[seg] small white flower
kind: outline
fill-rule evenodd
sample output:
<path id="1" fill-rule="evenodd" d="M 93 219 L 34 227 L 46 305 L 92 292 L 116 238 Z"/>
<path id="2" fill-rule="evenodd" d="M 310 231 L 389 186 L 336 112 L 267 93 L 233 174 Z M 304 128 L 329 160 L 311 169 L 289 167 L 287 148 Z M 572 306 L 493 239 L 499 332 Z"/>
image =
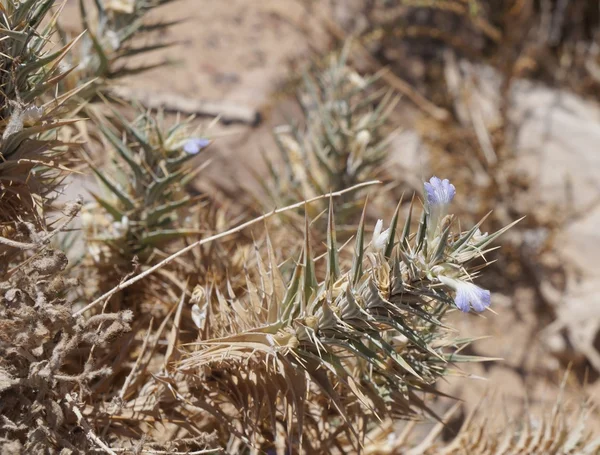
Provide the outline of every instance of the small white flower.
<path id="1" fill-rule="evenodd" d="M 438 279 L 445 285 L 456 291 L 455 302 L 459 309 L 464 312 L 468 312 L 471 307 L 477 312 L 481 312 L 491 305 L 491 298 L 490 291 L 483 289 L 472 283 L 440 275 Z"/>
<path id="2" fill-rule="evenodd" d="M 352 84 L 358 88 L 362 89 L 366 87 L 368 85 L 367 84 L 366 80 L 357 73 L 355 71 L 351 71 L 348 75 L 348 79 Z"/>
<path id="3" fill-rule="evenodd" d="M 371 139 L 371 135 L 369 131 L 365 129 L 361 129 L 357 134 L 356 137 L 356 141 L 361 148 L 366 148 L 369 143 Z"/>
<path id="4" fill-rule="evenodd" d="M 390 237 L 391 231 L 391 227 L 382 232 L 383 226 L 383 220 L 379 219 L 376 224 L 373 232 L 372 247 L 377 251 L 383 251 L 387 245 Z"/>
<path id="5" fill-rule="evenodd" d="M 199 329 L 203 329 L 204 327 L 204 323 L 206 319 L 206 308 L 202 309 L 200 307 L 198 304 L 194 304 L 192 307 L 191 313 L 192 319 L 195 324 Z"/>
<path id="6" fill-rule="evenodd" d="M 120 238 L 124 237 L 127 233 L 129 229 L 129 219 L 125 214 L 120 221 L 117 221 L 112 223 L 113 232 L 115 236 L 115 237 Z"/>
<path id="7" fill-rule="evenodd" d="M 483 233 L 481 233 L 480 229 L 477 229 L 475 233 L 473 235 L 471 241 L 471 243 L 478 243 L 485 239 L 488 235 L 488 233 L 487 232 Z"/>

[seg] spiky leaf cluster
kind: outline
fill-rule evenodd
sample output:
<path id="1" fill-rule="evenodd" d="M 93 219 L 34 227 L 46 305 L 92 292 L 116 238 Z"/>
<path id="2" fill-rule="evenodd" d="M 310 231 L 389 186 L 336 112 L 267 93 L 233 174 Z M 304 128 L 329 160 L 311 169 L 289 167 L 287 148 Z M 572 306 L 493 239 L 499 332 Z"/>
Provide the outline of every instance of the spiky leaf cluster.
<path id="1" fill-rule="evenodd" d="M 332 191 L 337 191 L 368 180 L 379 178 L 385 175 L 383 167 L 387 154 L 390 137 L 386 122 L 397 101 L 392 94 L 375 88 L 377 76 L 362 77 L 346 64 L 348 47 L 340 54 L 332 57 L 325 68 L 316 68 L 304 75 L 302 88 L 298 95 L 298 101 L 303 113 L 304 125 L 284 125 L 275 129 L 275 139 L 281 158 L 281 167 L 266 158 L 270 174 L 270 180 L 263 184 L 265 192 L 277 206 L 286 205 L 293 201 L 306 199 Z M 355 195 L 342 203 L 337 216 L 342 219 L 348 214 L 360 214 L 360 206 Z M 321 207 L 316 205 L 310 215 L 316 215 Z"/>
<path id="2" fill-rule="evenodd" d="M 72 64 L 77 68 L 67 82 L 70 87 L 91 83 L 87 89 L 87 98 L 92 97 L 99 91 L 104 91 L 110 87 L 110 82 L 117 78 L 145 71 L 163 65 L 164 62 L 149 65 L 143 63 L 138 66 L 131 66 L 131 60 L 136 56 L 143 55 L 172 45 L 172 43 L 146 43 L 144 39 L 150 33 L 163 31 L 177 22 L 159 22 L 149 26 L 144 19 L 151 10 L 169 3 L 174 0 L 97 0 L 93 2 L 80 0 L 79 3 L 82 26 L 87 31 L 78 50 L 78 55 L 73 55 Z"/>
<path id="3" fill-rule="evenodd" d="M 135 256 L 142 260 L 146 259 L 153 249 L 161 247 L 170 241 L 187 235 L 200 234 L 199 230 L 181 228 L 183 210 L 189 207 L 194 200 L 185 189 L 186 184 L 196 176 L 200 168 L 193 169 L 189 162 L 196 155 L 185 152 L 183 146 L 188 138 L 186 123 L 180 123 L 170 128 L 162 127 L 163 120 L 145 112 L 131 122 L 113 110 L 113 121 L 96 121 L 97 125 L 103 136 L 103 141 L 113 152 L 112 159 L 101 169 L 90 162 L 90 167 L 104 190 L 101 194 L 91 193 L 97 204 L 88 205 L 83 220 L 88 233 L 88 240 L 94 252 L 105 257 L 106 261 L 130 260 Z"/>
<path id="4" fill-rule="evenodd" d="M 477 226 L 468 232 L 458 232 L 451 216 L 439 221 L 439 226 L 427 225 L 432 208 L 424 211 L 416 233 L 411 233 L 412 205 L 401 233 L 397 229 L 398 209 L 383 242 L 376 237 L 366 249 L 364 215 L 357 232 L 352 267 L 341 270 L 332 209 L 329 214 L 325 278 L 317 280 L 311 245 L 307 235 L 302 253 L 290 280 L 282 279 L 271 244 L 267 242 L 268 260 L 265 266 L 259 257 L 257 279 L 247 278 L 248 294 L 242 298 L 217 292 L 205 294 L 193 310 L 201 334 L 178 369 L 199 379 L 194 384 L 203 391 L 204 408 L 219 418 L 238 437 L 252 445 L 260 445 L 262 441 L 273 441 L 278 431 L 277 422 L 283 422 L 286 445 L 311 453 L 328 453 L 342 434 L 357 445 L 363 443 L 365 434 L 380 418 L 413 418 L 432 413 L 424 400 L 424 394 L 437 393 L 433 385 L 455 362 L 481 360 L 457 353 L 471 340 L 456 338 L 441 321 L 454 305 L 450 290 L 439 277 L 451 270 L 456 279 L 467 280 L 474 274 L 466 268 L 471 261 L 482 256 L 487 245 L 501 233 L 475 237 Z"/>
<path id="5" fill-rule="evenodd" d="M 70 147 L 53 132 L 58 128 L 74 121 L 62 119 L 61 109 L 75 92 L 67 92 L 56 98 L 51 98 L 52 90 L 68 73 L 60 65 L 73 43 L 69 43 L 58 49 L 51 42 L 56 30 L 55 23 L 57 16 L 50 13 L 54 0 L 38 0 L 20 1 L 8 0 L 0 4 L 0 88 L 2 95 L 0 110 L 0 236 L 17 241 L 28 238 L 28 234 L 21 235 L 22 223 L 32 223 L 28 231 L 45 229 L 45 212 L 52 202 L 53 192 L 66 170 L 65 164 L 56 160 Z M 6 243 L 0 245 L 0 255 L 5 251 Z"/>
<path id="6" fill-rule="evenodd" d="M 84 275 L 88 277 L 87 298 L 113 287 L 124 275 L 153 265 L 173 252 L 201 236 L 223 228 L 225 209 L 213 202 L 207 194 L 193 196 L 188 189 L 188 184 L 199 175 L 204 167 L 192 159 L 202 156 L 208 140 L 190 136 L 190 122 L 181 122 L 167 128 L 161 114 L 155 116 L 145 111 L 132 121 L 128 121 L 117 111 L 113 109 L 112 120 L 94 119 L 106 149 L 111 151 L 110 159 L 100 166 L 88 161 L 89 166 L 99 183 L 101 191 L 90 191 L 94 201 L 86 205 L 82 217 L 86 249 Z M 131 293 L 141 292 L 137 299 L 137 304 L 148 304 L 155 310 L 160 309 L 155 303 L 156 296 L 167 296 L 166 288 L 180 289 L 184 286 L 185 276 L 197 276 L 201 282 L 224 283 L 227 279 L 236 286 L 242 279 L 240 273 L 244 263 L 245 249 L 242 244 L 233 249 L 230 244 L 207 245 L 188 255 L 185 261 L 174 262 L 168 269 L 178 273 L 165 280 L 155 276 Z M 168 307 L 170 297 L 162 302 Z"/>

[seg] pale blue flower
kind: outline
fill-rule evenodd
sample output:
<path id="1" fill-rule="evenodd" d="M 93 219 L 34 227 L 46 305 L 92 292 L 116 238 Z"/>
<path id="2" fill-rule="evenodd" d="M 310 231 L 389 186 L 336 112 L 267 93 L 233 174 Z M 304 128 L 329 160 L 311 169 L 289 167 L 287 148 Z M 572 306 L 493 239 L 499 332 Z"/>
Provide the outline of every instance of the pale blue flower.
<path id="1" fill-rule="evenodd" d="M 439 225 L 447 214 L 449 206 L 455 195 L 456 191 L 454 186 L 446 179 L 442 180 L 434 176 L 429 181 L 424 183 L 425 194 L 427 202 L 426 206 L 428 215 L 427 232 L 428 241 L 431 243 L 438 232 Z"/>
<path id="2" fill-rule="evenodd" d="M 211 142 L 210 140 L 203 138 L 190 138 L 183 144 L 183 149 L 187 154 L 194 155 L 198 154 L 201 150 L 207 147 Z"/>
<path id="3" fill-rule="evenodd" d="M 472 283 L 439 275 L 438 279 L 445 285 L 456 291 L 456 295 L 454 300 L 457 307 L 464 312 L 469 312 L 471 307 L 477 312 L 481 312 L 491 305 L 491 295 L 489 290 L 486 290 Z"/>
<path id="4" fill-rule="evenodd" d="M 441 180 L 437 177 L 433 176 L 429 182 L 425 182 L 424 185 L 427 198 L 427 202 L 430 209 L 436 206 L 448 206 L 452 201 L 456 192 L 454 185 L 451 184 L 448 179 Z"/>

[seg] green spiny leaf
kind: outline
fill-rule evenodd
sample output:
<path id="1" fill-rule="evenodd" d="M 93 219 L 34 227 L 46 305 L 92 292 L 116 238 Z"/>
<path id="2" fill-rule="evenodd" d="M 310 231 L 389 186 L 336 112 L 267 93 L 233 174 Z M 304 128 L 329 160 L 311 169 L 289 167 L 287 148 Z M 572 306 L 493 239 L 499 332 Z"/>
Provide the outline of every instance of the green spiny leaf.
<path id="1" fill-rule="evenodd" d="M 403 195 L 402 195 L 398 204 L 395 211 L 390 224 L 390 233 L 388 243 L 386 246 L 384 254 L 387 259 L 391 258 L 394 246 L 395 245 L 396 233 L 398 221 L 400 209 L 402 203 Z"/>
<path id="2" fill-rule="evenodd" d="M 327 276 L 326 280 L 327 286 L 332 287 L 336 280 L 338 279 L 340 272 L 338 255 L 335 228 L 335 224 L 333 210 L 333 198 L 330 196 L 329 212 L 328 216 L 327 239 Z"/>
<path id="3" fill-rule="evenodd" d="M 408 248 L 408 244 L 410 232 L 410 227 L 412 219 L 412 214 L 414 203 L 414 196 L 413 194 L 405 222 L 400 242 L 403 248 Z"/>
<path id="4" fill-rule="evenodd" d="M 367 203 L 365 202 L 360 221 L 358 227 L 356 237 L 355 248 L 351 272 L 351 284 L 356 285 L 362 275 L 362 268 L 364 252 L 364 236 L 365 222 Z"/>

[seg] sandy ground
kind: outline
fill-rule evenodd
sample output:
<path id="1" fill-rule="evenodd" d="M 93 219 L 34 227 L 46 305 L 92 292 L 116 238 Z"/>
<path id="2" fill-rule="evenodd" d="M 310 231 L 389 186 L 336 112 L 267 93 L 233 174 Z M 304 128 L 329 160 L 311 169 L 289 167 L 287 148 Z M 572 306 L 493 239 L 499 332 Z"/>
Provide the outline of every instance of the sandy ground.
<path id="1" fill-rule="evenodd" d="M 260 166 L 257 159 L 261 148 L 268 149 L 272 146 L 271 131 L 273 126 L 283 122 L 283 113 L 293 112 L 284 90 L 291 68 L 307 62 L 316 46 L 324 50 L 330 40 L 314 14 L 307 14 L 301 2 L 293 0 L 181 0 L 152 14 L 152 20 L 168 20 L 185 19 L 183 23 L 171 28 L 161 40 L 180 42 L 170 49 L 155 53 L 143 63 L 171 60 L 175 64 L 126 79 L 128 85 L 151 91 L 173 93 L 204 100 L 221 100 L 255 109 L 261 113 L 263 120 L 259 126 L 217 124 L 209 133 L 218 139 L 212 151 L 215 160 L 209 173 L 214 178 L 244 182 L 248 179 L 247 166 Z M 474 344 L 473 350 L 476 354 L 505 359 L 487 366 L 468 366 L 467 372 L 484 379 L 450 380 L 441 387 L 464 399 L 468 407 L 473 407 L 487 391 L 501 396 L 510 409 L 520 412 L 527 398 L 532 407 L 540 403 L 545 410 L 551 409 L 564 366 L 547 354 L 535 333 L 537 318 L 533 309 L 535 297 L 530 289 L 521 289 L 510 296 L 495 295 L 492 301 L 497 315 L 489 313 L 486 317 L 455 315 L 454 326 L 465 336 L 491 336 Z M 598 385 L 592 384 L 587 390 L 598 398 Z M 325 14 L 329 14 L 328 1 L 318 7 Z M 69 4 L 67 14 L 75 14 L 75 5 Z M 201 119 L 200 124 L 207 124 L 210 119 Z M 581 387 L 574 381 L 574 388 Z"/>

